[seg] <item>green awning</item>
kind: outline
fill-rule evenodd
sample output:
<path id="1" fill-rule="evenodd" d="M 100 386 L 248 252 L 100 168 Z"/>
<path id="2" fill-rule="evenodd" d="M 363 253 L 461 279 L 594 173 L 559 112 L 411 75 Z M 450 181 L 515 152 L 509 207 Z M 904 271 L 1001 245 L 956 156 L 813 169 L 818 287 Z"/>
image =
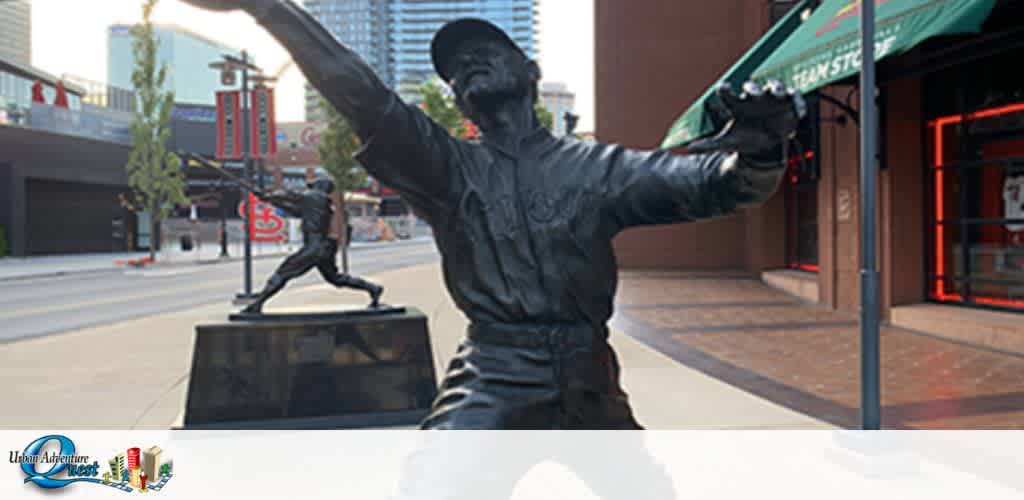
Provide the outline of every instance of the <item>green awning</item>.
<path id="1" fill-rule="evenodd" d="M 860 0 L 826 0 L 801 24 L 797 14 L 803 6 L 799 6 L 781 21 L 722 78 L 736 87 L 747 79 L 759 80 L 776 79 L 803 92 L 808 92 L 860 72 Z M 931 37 L 942 35 L 977 33 L 993 9 L 997 0 L 876 0 L 876 61 L 907 50 Z M 680 146 L 717 130 L 704 106 L 710 91 L 696 102 L 674 125 L 663 143 L 664 148 Z M 780 34 L 789 36 L 782 42 L 770 43 Z M 756 70 L 749 70 L 749 64 L 757 64 Z M 795 25 L 786 32 L 787 23 Z"/>
<path id="2" fill-rule="evenodd" d="M 777 79 L 798 90 L 806 92 L 858 73 L 861 65 L 860 50 L 860 0 L 826 0 L 798 30 L 753 72 L 753 79 Z M 941 35 L 977 33 L 995 5 L 996 0 L 875 0 L 877 5 L 876 18 L 876 61 L 910 49 L 928 38 Z"/>
<path id="3" fill-rule="evenodd" d="M 804 0 L 794 7 L 784 18 L 779 21 L 713 85 L 675 122 L 662 144 L 663 148 L 677 147 L 709 134 L 722 125 L 713 122 L 713 118 L 706 108 L 706 101 L 721 83 L 728 82 L 736 88 L 749 79 L 750 75 L 800 26 L 800 14 L 805 8 L 808 0 Z"/>

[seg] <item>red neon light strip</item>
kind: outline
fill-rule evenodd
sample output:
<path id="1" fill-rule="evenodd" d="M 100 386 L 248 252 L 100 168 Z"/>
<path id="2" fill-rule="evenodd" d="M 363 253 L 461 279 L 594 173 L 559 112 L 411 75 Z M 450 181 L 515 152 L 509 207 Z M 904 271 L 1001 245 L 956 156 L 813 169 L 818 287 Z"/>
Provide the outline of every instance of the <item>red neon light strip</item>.
<path id="1" fill-rule="evenodd" d="M 967 120 L 972 121 L 976 119 L 985 118 L 1018 112 L 1024 112 L 1024 103 L 1018 103 L 974 112 L 967 115 Z M 950 116 L 941 117 L 929 122 L 929 126 L 942 126 L 954 123 L 960 123 L 965 118 L 961 115 L 948 115 Z"/>
<path id="2" fill-rule="evenodd" d="M 1004 299 L 993 297 L 985 297 L 975 296 L 972 301 L 979 304 L 1007 307 L 1020 308 L 1024 308 L 1024 301 L 1018 300 Z M 950 294 L 943 293 L 942 295 L 936 295 L 932 297 L 937 300 L 945 302 L 965 302 L 962 295 L 954 293 Z"/>
<path id="3" fill-rule="evenodd" d="M 811 264 L 789 263 L 789 268 L 794 269 L 816 273 L 819 272 L 819 266 Z"/>
<path id="4" fill-rule="evenodd" d="M 952 124 L 961 123 L 965 118 L 961 115 L 952 115 L 934 119 L 929 125 L 935 127 L 935 205 L 936 221 L 935 234 L 936 278 L 934 286 L 933 297 L 940 301 L 965 302 L 960 294 L 946 294 L 942 276 L 945 276 L 945 229 L 942 223 L 945 221 L 944 204 L 944 145 L 943 140 L 944 126 Z M 1019 112 L 1024 112 L 1024 103 L 1020 103 L 973 112 L 966 116 L 967 121 Z M 974 302 L 982 304 L 1020 308 L 1024 308 L 1024 301 L 1019 301 L 986 297 L 974 297 Z"/>
<path id="5" fill-rule="evenodd" d="M 809 160 L 815 158 L 815 153 L 812 151 L 807 151 L 801 156 L 792 157 L 788 158 L 787 162 L 788 166 L 792 166 L 803 160 Z"/>
<path id="6" fill-rule="evenodd" d="M 936 277 L 945 276 L 945 249 L 944 244 L 945 240 L 944 213 L 944 172 L 943 167 L 944 163 L 943 144 L 943 125 L 936 125 L 935 130 L 935 204 L 936 223 L 935 232 L 935 241 Z M 944 294 L 944 282 L 940 279 L 936 279 L 935 286 L 935 294 L 941 299 Z"/>

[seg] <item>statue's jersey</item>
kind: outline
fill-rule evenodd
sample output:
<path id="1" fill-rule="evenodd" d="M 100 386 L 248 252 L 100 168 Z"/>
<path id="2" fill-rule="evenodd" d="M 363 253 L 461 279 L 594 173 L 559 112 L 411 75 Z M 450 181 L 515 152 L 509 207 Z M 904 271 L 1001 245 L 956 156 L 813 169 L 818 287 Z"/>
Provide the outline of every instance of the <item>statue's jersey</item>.
<path id="1" fill-rule="evenodd" d="M 446 282 L 455 302 L 473 322 L 488 323 L 559 322 L 604 324 L 611 315 L 617 283 L 617 267 L 611 239 L 626 227 L 689 221 L 728 214 L 739 207 L 760 202 L 774 191 L 784 169 L 741 168 L 733 154 L 675 155 L 668 151 L 636 152 L 617 146 L 553 137 L 546 129 L 538 128 L 511 148 L 487 141 L 471 143 L 455 139 L 420 110 L 394 98 L 356 158 L 380 181 L 399 192 L 420 216 L 431 224 L 440 253 Z"/>
<path id="2" fill-rule="evenodd" d="M 270 195 L 269 199 L 274 205 L 295 217 L 301 218 L 302 231 L 307 238 L 311 235 L 325 236 L 329 233 L 333 214 L 333 206 L 329 195 L 316 189 L 307 189 L 303 191 L 278 191 Z"/>
<path id="3" fill-rule="evenodd" d="M 331 200 L 329 196 L 321 191 L 309 189 L 303 193 L 302 200 L 302 233 L 311 234 L 325 235 L 329 232 L 333 213 Z"/>

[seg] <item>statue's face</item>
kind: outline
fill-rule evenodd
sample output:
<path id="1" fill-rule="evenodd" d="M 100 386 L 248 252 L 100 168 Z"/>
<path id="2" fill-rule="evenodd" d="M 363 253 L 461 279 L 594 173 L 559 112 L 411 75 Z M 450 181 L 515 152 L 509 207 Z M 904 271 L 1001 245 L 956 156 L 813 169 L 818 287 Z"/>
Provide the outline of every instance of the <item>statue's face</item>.
<path id="1" fill-rule="evenodd" d="M 455 54 L 451 59 L 449 74 L 453 76 L 450 83 L 461 107 L 470 114 L 492 108 L 494 103 L 511 98 L 519 98 L 526 95 L 534 82 L 531 69 L 532 63 L 518 51 L 501 42 L 488 39 L 471 39 L 458 45 Z"/>

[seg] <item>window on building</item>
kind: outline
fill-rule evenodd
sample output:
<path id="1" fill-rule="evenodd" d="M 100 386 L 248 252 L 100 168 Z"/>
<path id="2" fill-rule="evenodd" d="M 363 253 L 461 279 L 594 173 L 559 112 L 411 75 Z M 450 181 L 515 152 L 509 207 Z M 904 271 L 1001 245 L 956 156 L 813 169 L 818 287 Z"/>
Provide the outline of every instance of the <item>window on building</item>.
<path id="1" fill-rule="evenodd" d="M 938 117 L 927 124 L 931 159 L 928 177 L 930 181 L 928 295 L 934 301 L 1024 310 L 1024 101 L 981 108 L 968 113 Z"/>

